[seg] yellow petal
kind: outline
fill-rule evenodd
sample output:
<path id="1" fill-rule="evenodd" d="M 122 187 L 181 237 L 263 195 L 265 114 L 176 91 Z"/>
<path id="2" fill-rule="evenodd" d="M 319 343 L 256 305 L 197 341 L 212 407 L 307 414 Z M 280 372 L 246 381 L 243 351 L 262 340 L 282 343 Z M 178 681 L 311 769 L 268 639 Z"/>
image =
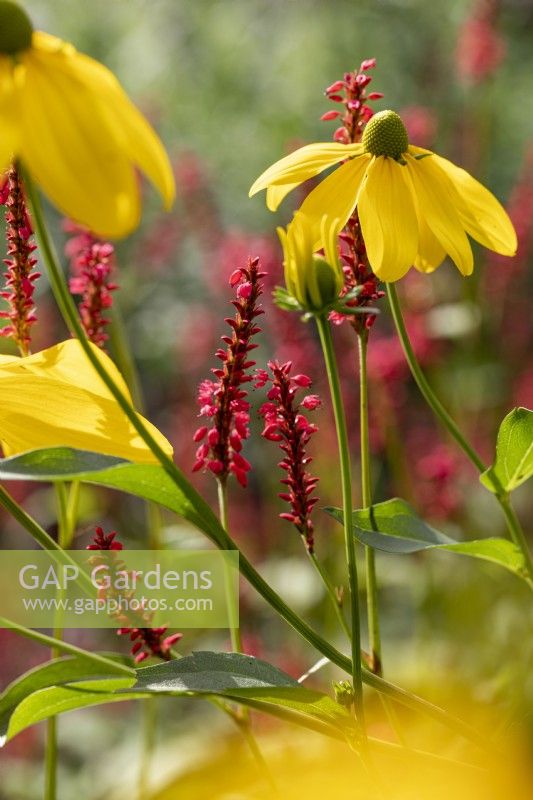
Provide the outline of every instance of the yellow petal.
<path id="1" fill-rule="evenodd" d="M 0 413 L 0 436 L 6 455 L 44 447 L 65 446 L 113 455 L 141 463 L 158 463 L 155 458 L 91 365 L 77 340 L 68 340 L 46 350 L 24 358 L 6 356 L 0 359 L 0 391 L 2 398 Z M 109 357 L 96 346 L 92 346 L 94 352 L 124 394 L 129 398 L 129 393 L 122 377 Z M 143 422 L 166 453 L 172 455 L 172 447 L 163 435 L 148 421 Z"/>
<path id="2" fill-rule="evenodd" d="M 422 214 L 417 211 L 419 226 L 419 238 L 418 253 L 414 263 L 415 268 L 421 272 L 426 273 L 433 272 L 442 262 L 446 256 L 446 252 L 428 226 Z"/>
<path id="3" fill-rule="evenodd" d="M 322 216 L 327 215 L 328 219 L 337 219 L 340 223 L 340 229 L 344 226 L 356 206 L 360 186 L 370 162 L 370 156 L 365 155 L 353 159 L 340 166 L 330 175 L 320 182 L 318 186 L 311 191 L 298 210 L 307 217 L 313 230 L 313 241 L 315 250 L 323 246 L 320 235 Z"/>
<path id="4" fill-rule="evenodd" d="M 288 194 L 300 184 L 294 182 L 293 184 L 273 185 L 267 187 L 266 196 L 266 203 L 267 207 L 270 211 L 275 212 L 287 194 Z"/>
<path id="5" fill-rule="evenodd" d="M 26 72 L 24 83 L 19 89 L 21 116 L 21 156 L 38 182 L 51 199 L 65 214 L 104 237 L 120 237 L 132 231 L 138 223 L 140 214 L 139 189 L 133 167 L 127 154 L 117 147 L 111 127 L 100 113 L 94 95 L 58 68 L 56 60 L 62 58 L 61 54 L 51 54 L 28 50 L 21 55 Z"/>
<path id="6" fill-rule="evenodd" d="M 517 239 L 514 227 L 506 211 L 492 193 L 476 180 L 466 171 L 443 158 L 435 155 L 435 161 L 451 180 L 457 192 L 458 212 L 467 233 L 487 248 L 505 256 L 515 256 L 517 248 Z"/>
<path id="7" fill-rule="evenodd" d="M 387 157 L 378 157 L 373 160 L 368 170 L 366 179 L 359 192 L 358 209 L 360 223 L 370 265 L 377 276 L 382 280 L 388 282 L 396 281 L 405 275 L 415 261 L 418 248 L 418 224 L 410 187 L 404 173 L 406 167 Z"/>
<path id="8" fill-rule="evenodd" d="M 360 154 L 363 148 L 361 144 L 346 145 L 338 143 L 314 143 L 303 147 L 288 155 L 271 166 L 255 181 L 250 190 L 249 194 L 250 198 L 259 191 L 273 185 L 281 185 L 292 184 L 293 188 L 308 179 L 315 176 L 328 167 L 352 156 Z"/>
<path id="9" fill-rule="evenodd" d="M 466 276 L 471 274 L 473 269 L 473 260 L 472 251 L 457 209 L 455 200 L 456 194 L 452 184 L 446 175 L 434 160 L 432 155 L 417 161 L 411 154 L 406 154 L 405 158 L 417 200 L 418 213 L 423 216 L 428 226 L 442 247 L 450 256 L 462 274 Z"/>
<path id="10" fill-rule="evenodd" d="M 0 54 L 0 177 L 14 159 L 16 151 L 17 138 L 16 133 L 16 124 L 17 114 L 15 101 L 16 97 L 14 90 L 12 61 L 7 57 Z"/>
<path id="11" fill-rule="evenodd" d="M 98 112 L 102 118 L 106 118 L 108 126 L 113 132 L 116 144 L 128 157 L 132 163 L 138 165 L 159 191 L 167 208 L 171 206 L 175 196 L 175 183 L 172 168 L 166 151 L 160 139 L 142 114 L 131 101 L 112 72 L 103 65 L 91 58 L 78 52 L 71 47 L 69 51 L 62 50 L 62 55 L 55 59 L 54 66 L 69 79 L 76 82 L 91 98 L 91 102 L 98 107 Z M 61 41 L 37 31 L 34 35 L 34 47 L 46 51 L 54 50 L 54 44 Z"/>

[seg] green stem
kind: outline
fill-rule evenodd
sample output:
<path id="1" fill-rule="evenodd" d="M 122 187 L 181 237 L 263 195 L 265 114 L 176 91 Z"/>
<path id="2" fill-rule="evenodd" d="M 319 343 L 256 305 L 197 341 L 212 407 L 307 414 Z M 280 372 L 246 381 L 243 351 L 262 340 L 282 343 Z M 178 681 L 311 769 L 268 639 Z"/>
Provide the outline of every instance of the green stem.
<path id="1" fill-rule="evenodd" d="M 421 369 L 411 344 L 405 325 L 396 289 L 393 283 L 386 284 L 389 302 L 394 322 L 411 372 L 424 398 L 437 417 L 455 440 L 480 473 L 485 472 L 487 468 L 480 457 L 463 435 L 454 421 L 436 396 L 426 379 Z M 508 495 L 500 485 L 495 496 L 504 513 L 511 538 L 523 554 L 530 580 L 533 580 L 533 560 L 523 531 L 516 515 L 510 504 Z"/>
<path id="2" fill-rule="evenodd" d="M 0 617 L 0 627 L 6 628 L 11 630 L 18 634 L 30 639 L 51 649 L 56 648 L 59 652 L 80 657 L 99 664 L 105 671 L 106 676 L 110 672 L 114 674 L 118 672 L 128 677 L 135 678 L 136 673 L 134 669 L 118 662 L 113 661 L 101 655 L 85 650 L 74 645 L 25 627 L 7 619 Z"/>
<path id="3" fill-rule="evenodd" d="M 155 748 L 157 729 L 157 697 L 146 698 L 141 704 L 142 722 L 142 743 L 139 767 L 138 790 L 138 795 L 139 800 L 143 800 L 150 796 L 149 790 L 150 776 L 152 761 Z"/>
<path id="4" fill-rule="evenodd" d="M 45 775 L 44 800 L 56 800 L 57 794 L 57 758 L 58 754 L 57 739 L 57 717 L 52 717 L 47 720 L 46 735 L 45 762 Z"/>
<path id="5" fill-rule="evenodd" d="M 328 378 L 337 434 L 341 473 L 345 545 L 348 567 L 351 603 L 352 631 L 351 649 L 352 655 L 352 678 L 354 690 L 354 710 L 362 731 L 364 731 L 363 681 L 361 661 L 361 638 L 359 608 L 359 592 L 354 539 L 351 526 L 352 514 L 351 468 L 346 423 L 337 366 L 329 324 L 325 317 L 317 315 L 316 320 L 324 357 Z"/>
<path id="6" fill-rule="evenodd" d="M 351 640 L 352 633 L 344 615 L 334 586 L 326 570 L 317 557 L 315 552 L 311 552 L 306 548 L 310 560 L 316 570 L 322 581 L 340 624 L 348 639 Z"/>
<path id="7" fill-rule="evenodd" d="M 368 343 L 368 331 L 366 330 L 358 334 L 360 397 L 360 444 L 361 466 L 361 488 L 363 508 L 369 508 L 372 504 L 372 491 L 370 461 L 368 413 L 367 347 Z M 367 607 L 370 649 L 373 671 L 377 674 L 382 675 L 382 654 L 379 615 L 377 577 L 376 573 L 375 554 L 374 549 L 366 545 L 365 552 L 367 583 Z"/>
<path id="8" fill-rule="evenodd" d="M 249 709 L 242 706 L 239 712 L 231 715 L 236 722 L 249 747 L 251 754 L 264 778 L 277 795 L 277 789 L 274 779 L 252 730 Z M 227 489 L 227 478 L 217 479 L 219 516 L 221 525 L 227 534 L 229 530 L 228 502 Z M 230 625 L 231 645 L 233 652 L 243 653 L 240 625 Z M 227 570 L 225 570 L 227 601 L 231 615 L 233 606 L 231 594 L 232 588 L 230 577 Z"/>
<path id="9" fill-rule="evenodd" d="M 331 661 L 347 672 L 352 674 L 352 661 L 341 653 L 318 634 L 288 606 L 261 576 L 223 529 L 207 503 L 192 487 L 172 461 L 161 448 L 139 418 L 130 404 L 93 352 L 82 327 L 48 234 L 37 192 L 29 175 L 25 174 L 24 179 L 44 262 L 47 268 L 52 289 L 61 312 L 68 326 L 76 335 L 88 359 L 132 424 L 176 486 L 191 500 L 191 505 L 195 510 L 195 514 L 189 514 L 189 518 L 221 549 L 234 550 L 239 553 L 240 571 L 246 579 L 275 611 L 305 639 Z M 480 742 L 480 736 L 466 724 L 434 705 L 382 679 L 365 669 L 362 676 L 367 684 L 409 706 L 429 715 L 471 739 Z"/>
<path id="10" fill-rule="evenodd" d="M 219 517 L 221 525 L 225 532 L 228 533 L 228 513 L 227 490 L 227 484 L 226 480 L 217 480 L 218 505 L 219 509 Z M 233 652 L 242 653 L 242 639 L 240 627 L 237 623 L 236 625 L 230 625 L 230 633 L 231 645 Z M 232 607 L 231 596 L 232 586 L 228 579 L 226 586 L 228 607 L 231 611 Z M 226 570 L 225 572 L 226 578 L 229 578 Z"/>

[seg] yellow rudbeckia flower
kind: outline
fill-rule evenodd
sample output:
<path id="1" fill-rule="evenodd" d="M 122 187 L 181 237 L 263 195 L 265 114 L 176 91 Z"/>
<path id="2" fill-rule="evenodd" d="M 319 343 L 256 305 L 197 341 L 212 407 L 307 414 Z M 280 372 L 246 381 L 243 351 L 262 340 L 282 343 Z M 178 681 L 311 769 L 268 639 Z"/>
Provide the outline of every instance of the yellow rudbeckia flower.
<path id="1" fill-rule="evenodd" d="M 144 117 L 132 103 L 112 73 L 100 63 L 76 51 L 73 46 L 43 32 L 33 31 L 30 20 L 21 8 L 8 0 L 0 0 L 0 174 L 12 162 L 19 159 L 55 205 L 66 215 L 104 238 L 124 237 L 137 226 L 140 218 L 140 196 L 136 167 L 143 171 L 160 192 L 167 208 L 172 204 L 175 192 L 173 173 L 163 145 Z"/>
<path id="2" fill-rule="evenodd" d="M 370 264 L 379 279 L 389 282 L 399 280 L 413 265 L 422 272 L 432 272 L 449 255 L 463 275 L 470 275 L 473 269 L 473 256 L 468 236 L 501 255 L 511 256 L 516 253 L 516 234 L 507 213 L 491 193 L 464 170 L 432 152 L 409 144 L 406 130 L 400 117 L 394 111 L 381 111 L 370 120 L 365 129 L 362 142 L 357 144 L 317 143 L 303 147 L 272 165 L 253 184 L 250 195 L 267 188 L 267 206 L 273 211 L 295 186 L 340 162 L 345 162 L 320 183 L 306 198 L 299 210 L 308 217 L 313 227 L 316 249 L 323 245 L 320 234 L 321 219 L 325 213 L 329 219 L 339 219 L 343 227 L 356 207 Z"/>
<path id="3" fill-rule="evenodd" d="M 90 363 L 77 340 L 71 339 L 28 357 L 0 356 L 0 440 L 6 457 L 35 449 L 65 446 L 119 457 L 138 463 L 159 463 L 150 451 Z M 91 345 L 95 354 L 124 394 L 131 400 L 126 384 L 110 358 L 98 347 Z M 173 447 L 154 426 L 139 416 L 164 451 L 171 457 Z"/>

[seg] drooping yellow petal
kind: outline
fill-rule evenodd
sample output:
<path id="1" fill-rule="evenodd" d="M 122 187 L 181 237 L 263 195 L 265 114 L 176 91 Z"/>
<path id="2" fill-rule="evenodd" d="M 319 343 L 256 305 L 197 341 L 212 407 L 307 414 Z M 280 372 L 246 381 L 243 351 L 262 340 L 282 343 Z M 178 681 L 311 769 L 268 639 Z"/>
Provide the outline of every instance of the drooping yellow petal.
<path id="1" fill-rule="evenodd" d="M 512 223 L 506 211 L 493 194 L 467 172 L 446 159 L 436 155 L 434 159 L 452 182 L 457 192 L 459 215 L 468 234 L 484 246 L 500 254 L 508 256 L 515 256 L 517 248 L 517 236 Z"/>
<path id="2" fill-rule="evenodd" d="M 385 157 L 376 157 L 368 168 L 366 179 L 360 190 L 358 202 L 358 212 L 368 257 L 372 269 L 381 280 L 388 282 L 396 281 L 405 275 L 415 261 L 418 249 L 418 224 L 410 187 L 404 174 L 406 167 L 399 164 L 393 159 Z"/>
<path id="3" fill-rule="evenodd" d="M 462 274 L 466 276 L 471 274 L 473 269 L 473 257 L 470 245 L 456 207 L 455 196 L 455 191 L 449 179 L 443 171 L 435 162 L 431 155 L 417 161 L 409 152 L 405 158 L 418 204 L 419 212 L 424 218 L 428 226 L 443 248 L 450 256 Z"/>
<path id="4" fill-rule="evenodd" d="M 158 463 L 153 455 L 94 370 L 76 340 L 71 340 L 29 357 L 3 359 L 0 363 L 0 392 L 3 400 L 0 406 L 0 437 L 6 456 L 43 447 L 66 446 L 120 457 L 140 463 Z M 94 346 L 96 353 L 121 389 L 129 396 L 122 378 L 109 358 Z M 148 421 L 143 420 L 150 432 L 165 452 L 172 455 L 172 447 L 163 435 Z"/>
<path id="5" fill-rule="evenodd" d="M 295 188 L 300 184 L 294 183 L 292 184 L 273 185 L 267 187 L 266 194 L 266 202 L 267 208 L 274 213 L 286 196 Z"/>
<path id="6" fill-rule="evenodd" d="M 13 375 L 30 374 L 47 377 L 75 385 L 84 390 L 96 393 L 113 400 L 113 395 L 101 379 L 88 359 L 77 339 L 69 339 L 47 349 L 23 358 L 19 357 L 7 356 L 0 357 L 0 376 L 7 374 Z M 127 386 L 121 374 L 110 357 L 95 345 L 91 344 L 91 349 L 102 365 L 124 395 L 131 403 L 131 396 Z"/>
<path id="7" fill-rule="evenodd" d="M 29 50 L 21 55 L 26 72 L 25 79 L 19 90 L 21 114 L 21 157 L 37 181 L 55 204 L 68 216 L 102 236 L 119 237 L 131 232 L 138 224 L 140 213 L 139 188 L 129 156 L 116 146 L 114 135 L 107 122 L 99 113 L 92 94 L 55 67 L 54 56 Z"/>
<path id="8" fill-rule="evenodd" d="M 167 208 L 171 206 L 175 196 L 175 183 L 171 165 L 167 154 L 160 139 L 145 118 L 131 101 L 112 72 L 95 60 L 70 48 L 66 52 L 60 40 L 41 32 L 35 32 L 33 46 L 38 50 L 54 54 L 54 68 L 62 71 L 66 77 L 75 82 L 91 97 L 93 105 L 98 108 L 98 115 L 108 120 L 108 127 L 113 133 L 116 144 L 128 157 L 132 164 L 136 164 L 148 177 L 159 191 Z"/>
<path id="9" fill-rule="evenodd" d="M 323 246 L 320 235 L 322 216 L 327 215 L 328 219 L 336 219 L 340 221 L 340 229 L 344 226 L 356 206 L 360 187 L 372 157 L 365 154 L 350 160 L 339 167 L 322 181 L 318 186 L 311 191 L 298 210 L 307 217 L 312 227 L 314 248 L 315 250 Z"/>
<path id="10" fill-rule="evenodd" d="M 425 221 L 423 214 L 417 210 L 418 221 L 419 225 L 419 238 L 418 253 L 414 263 L 415 268 L 421 272 L 426 273 L 433 272 L 442 262 L 446 256 L 446 252 L 430 229 Z"/>
<path id="11" fill-rule="evenodd" d="M 362 152 L 362 144 L 345 145 L 338 143 L 314 143 L 303 147 L 283 158 L 271 166 L 259 176 L 252 186 L 249 192 L 249 197 L 270 186 L 292 184 L 293 188 L 308 179 L 317 175 L 328 167 Z"/>
<path id="12" fill-rule="evenodd" d="M 16 120 L 17 116 L 16 103 L 16 96 L 14 90 L 12 61 L 7 57 L 0 54 L 0 175 L 4 172 L 12 161 L 16 153 L 17 140 L 16 129 Z"/>

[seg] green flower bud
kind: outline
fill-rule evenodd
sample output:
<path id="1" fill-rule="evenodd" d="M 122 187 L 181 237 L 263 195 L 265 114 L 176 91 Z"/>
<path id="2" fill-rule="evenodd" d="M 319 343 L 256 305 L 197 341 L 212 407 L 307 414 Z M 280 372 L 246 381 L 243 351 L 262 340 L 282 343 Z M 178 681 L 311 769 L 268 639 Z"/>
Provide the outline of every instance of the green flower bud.
<path id="1" fill-rule="evenodd" d="M 278 231 L 284 252 L 284 266 L 287 291 L 294 299 L 300 307 L 312 313 L 322 313 L 336 300 L 343 285 L 343 275 L 336 248 L 336 239 L 339 227 L 338 220 L 329 220 L 324 216 L 318 229 L 315 221 L 310 219 L 302 213 L 296 212 L 294 219 L 285 232 L 281 227 Z M 324 247 L 326 256 L 318 255 L 314 251 L 320 247 Z"/>
<path id="2" fill-rule="evenodd" d="M 349 681 L 342 681 L 340 682 L 334 682 L 333 686 L 336 700 L 339 704 L 349 709 L 353 704 L 355 695 L 353 687 Z"/>
<path id="3" fill-rule="evenodd" d="M 402 120 L 396 112 L 389 110 L 379 112 L 372 117 L 366 126 L 363 135 L 362 142 L 366 151 L 376 156 L 388 156 L 394 159 L 398 159 L 407 151 L 409 142 L 406 129 Z"/>
<path id="4" fill-rule="evenodd" d="M 33 27 L 29 18 L 25 11 L 18 5 L 10 0 L 0 0 L 0 53 L 9 55 L 13 55 L 20 51 L 27 49 L 31 46 Z"/>

